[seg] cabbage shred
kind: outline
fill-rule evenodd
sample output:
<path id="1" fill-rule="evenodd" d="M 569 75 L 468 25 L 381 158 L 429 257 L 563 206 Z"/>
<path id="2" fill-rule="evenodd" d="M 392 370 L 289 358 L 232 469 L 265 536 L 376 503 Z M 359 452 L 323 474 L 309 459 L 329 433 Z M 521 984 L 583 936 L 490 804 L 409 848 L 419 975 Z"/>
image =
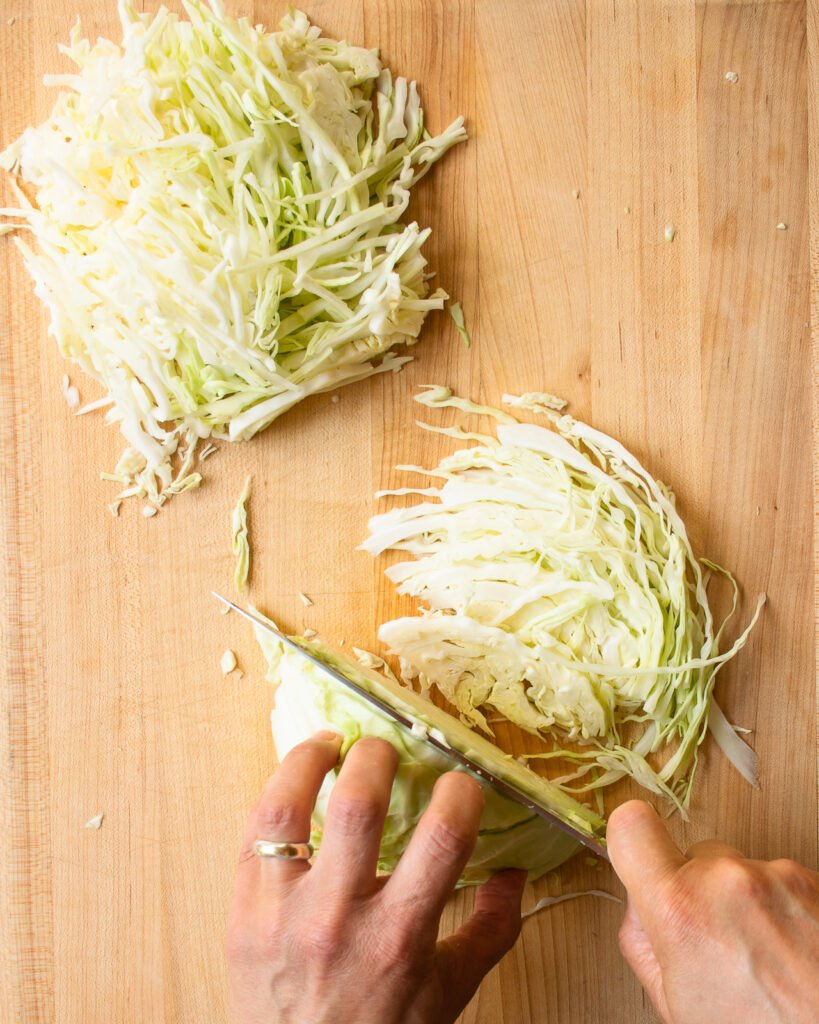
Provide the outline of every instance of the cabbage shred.
<path id="1" fill-rule="evenodd" d="M 137 13 L 130 2 L 119 3 L 123 44 L 82 39 L 77 25 L 63 51 L 79 67 L 76 74 L 48 76 L 46 82 L 63 88 L 48 119 L 13 143 L 0 157 L 0 164 L 34 189 L 35 205 L 20 190 L 21 208 L 0 211 L 33 230 L 37 251 L 17 239 L 61 351 L 102 384 L 113 403 L 106 420 L 118 424 L 128 443 L 125 463 L 112 475 L 123 482 L 121 497 L 140 495 L 158 504 L 188 486 L 193 453 L 199 438 L 248 439 L 306 396 L 402 366 L 409 358 L 391 351 L 398 343 L 414 344 L 428 310 L 443 308 L 445 292 L 430 292 L 421 248 L 430 230 L 401 222 L 414 184 L 450 147 L 466 138 L 461 117 L 435 138 L 427 133 L 415 83 L 392 77 L 373 51 L 323 37 L 301 12 L 291 11 L 273 34 L 225 15 L 218 1 L 186 0 L 187 22 L 164 9 L 152 16 Z"/>
<path id="2" fill-rule="evenodd" d="M 492 414 L 500 422 L 494 435 L 456 433 L 452 428 L 431 428 L 479 441 L 443 459 L 436 468 L 404 467 L 438 481 L 437 486 L 380 493 L 418 495 L 420 502 L 373 517 L 364 549 L 375 555 L 392 549 L 410 556 L 385 570 L 399 592 L 420 599 L 422 613 L 382 624 L 378 636 L 399 659 L 404 677 L 438 689 L 458 710 L 465 721 L 492 734 L 485 710 L 497 711 L 521 728 L 552 741 L 540 756 L 567 766 L 558 783 L 575 796 L 604 788 L 627 775 L 684 810 L 713 705 L 716 739 L 749 780 L 755 781 L 755 756 L 712 703 L 714 679 L 721 666 L 743 646 L 765 600 L 762 594 L 751 623 L 728 651 L 718 653 L 722 627 L 715 628 L 705 587 L 718 566 L 696 560 L 670 490 L 656 479 L 616 440 L 553 409 L 560 403 L 544 395 L 504 396 L 506 406 L 532 409 L 550 418 L 553 429 L 516 421 L 507 414 L 454 397 L 446 388 L 429 387 L 416 399 L 426 405 Z"/>
<path id="3" fill-rule="evenodd" d="M 234 587 L 239 592 L 243 592 L 246 588 L 251 566 L 251 551 L 248 536 L 247 505 L 250 495 L 251 482 L 252 478 L 248 476 L 241 494 L 231 516 L 231 550 L 236 559 L 236 564 L 234 574 Z"/>

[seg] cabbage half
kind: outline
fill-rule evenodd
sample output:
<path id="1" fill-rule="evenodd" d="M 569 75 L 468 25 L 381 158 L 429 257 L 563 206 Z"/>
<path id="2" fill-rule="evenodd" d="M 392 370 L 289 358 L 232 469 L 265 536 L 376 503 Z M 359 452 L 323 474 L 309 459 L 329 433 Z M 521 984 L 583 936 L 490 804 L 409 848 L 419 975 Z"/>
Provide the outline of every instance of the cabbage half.
<path id="1" fill-rule="evenodd" d="M 437 736 L 501 778 L 506 779 L 585 833 L 602 840 L 605 825 L 601 818 L 423 698 L 371 670 L 366 670 L 317 641 L 300 640 L 304 647 L 417 723 L 412 733 L 265 631 L 257 628 L 257 636 L 269 663 L 268 679 L 276 685 L 275 709 L 271 717 L 278 758 L 320 729 L 332 729 L 343 735 L 342 759 L 353 743 L 362 736 L 377 736 L 390 742 L 398 753 L 399 764 L 381 844 L 379 870 L 392 872 L 429 800 L 434 783 L 443 772 L 464 769 L 421 738 L 434 729 Z M 486 800 L 475 850 L 461 878 L 461 884 L 479 883 L 503 868 L 524 868 L 533 880 L 562 863 L 580 847 L 572 838 L 480 780 Z M 324 779 L 314 813 L 313 844 L 319 846 L 328 800 L 338 773 L 338 768 Z"/>
<path id="2" fill-rule="evenodd" d="M 672 494 L 614 439 L 557 411 L 561 400 L 541 393 L 504 397 L 505 403 L 549 416 L 555 429 L 516 421 L 510 414 L 453 397 L 447 388 L 427 387 L 418 400 L 424 404 L 487 414 L 500 421 L 496 436 L 465 433 L 455 426 L 440 431 L 479 442 L 444 458 L 436 468 L 400 467 L 432 478 L 435 486 L 381 492 L 385 495 L 414 495 L 419 501 L 372 518 L 364 549 L 374 554 L 395 550 L 411 557 L 392 564 L 385 572 L 401 593 L 419 598 L 422 612 L 383 624 L 378 636 L 400 660 L 403 678 L 438 688 L 468 722 L 492 734 L 487 708 L 551 742 L 541 757 L 558 759 L 567 769 L 555 782 L 576 796 L 603 788 L 627 775 L 684 809 L 688 802 L 698 748 L 710 723 L 718 742 L 750 781 L 756 778 L 755 757 L 711 700 L 717 670 L 743 646 L 764 600 L 763 594 L 751 623 L 729 651 L 719 653 L 721 628 L 715 628 L 706 590 L 710 572 L 724 573 L 737 590 L 730 573 L 695 558 Z"/>
<path id="3" fill-rule="evenodd" d="M 291 10 L 274 34 L 225 15 L 218 1 L 185 0 L 188 22 L 162 8 L 154 15 L 137 13 L 130 0 L 121 0 L 122 44 L 82 39 L 77 25 L 63 51 L 78 67 L 78 73 L 47 76 L 45 83 L 63 88 L 47 121 L 27 131 L 0 156 L 0 164 L 34 189 L 36 206 L 19 190 L 21 208 L 1 210 L 35 235 L 36 251 L 17 239 L 61 351 L 100 383 L 108 393 L 108 422 L 117 422 L 129 446 L 111 478 L 124 486 L 120 497 L 146 496 L 155 504 L 200 482 L 190 467 L 199 438 L 248 439 L 306 396 L 400 367 L 409 359 L 391 351 L 398 343 L 414 344 L 428 310 L 442 308 L 446 295 L 441 289 L 430 295 L 421 247 L 430 230 L 401 222 L 414 184 L 447 149 L 466 138 L 460 117 L 436 138 L 427 134 L 416 86 L 384 69 L 375 52 L 321 36 L 303 13 Z"/>

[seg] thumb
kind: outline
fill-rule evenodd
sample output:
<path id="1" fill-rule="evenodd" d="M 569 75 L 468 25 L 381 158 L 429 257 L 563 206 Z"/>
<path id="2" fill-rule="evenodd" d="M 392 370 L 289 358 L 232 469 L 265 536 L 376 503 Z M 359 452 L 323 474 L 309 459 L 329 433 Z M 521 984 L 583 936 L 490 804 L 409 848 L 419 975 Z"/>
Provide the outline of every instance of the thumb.
<path id="1" fill-rule="evenodd" d="M 438 943 L 437 952 L 441 976 L 446 979 L 447 999 L 455 1017 L 469 1001 L 484 977 L 515 944 L 521 929 L 521 899 L 527 876 L 524 870 L 511 869 L 496 874 L 478 889 L 472 915 L 455 933 Z"/>
<path id="2" fill-rule="evenodd" d="M 633 902 L 629 899 L 626 911 L 618 936 L 621 953 L 650 999 L 663 1021 L 671 1021 L 664 990 L 661 967 L 656 957 L 651 943 L 643 928 Z"/>
<path id="3" fill-rule="evenodd" d="M 610 813 L 607 830 L 607 844 L 613 867 L 624 885 L 647 934 L 654 942 L 661 937 L 660 913 L 663 897 L 672 878 L 687 861 L 674 843 L 653 807 L 642 801 L 632 799 Z"/>

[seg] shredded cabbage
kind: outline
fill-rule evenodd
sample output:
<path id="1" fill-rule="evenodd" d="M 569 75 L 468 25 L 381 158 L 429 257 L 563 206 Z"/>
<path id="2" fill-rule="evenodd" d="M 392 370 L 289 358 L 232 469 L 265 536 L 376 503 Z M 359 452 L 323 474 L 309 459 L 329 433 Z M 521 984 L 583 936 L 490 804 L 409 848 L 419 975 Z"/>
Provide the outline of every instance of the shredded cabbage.
<path id="1" fill-rule="evenodd" d="M 283 758 L 291 748 L 321 729 L 331 729 L 343 735 L 342 760 L 353 743 L 362 736 L 377 736 L 391 742 L 398 755 L 398 768 L 381 843 L 379 865 L 381 871 L 393 871 L 430 799 L 435 780 L 445 771 L 460 770 L 458 763 L 424 741 L 430 733 L 452 748 L 469 754 L 472 760 L 499 777 L 509 781 L 585 833 L 602 841 L 605 824 L 596 814 L 420 696 L 393 680 L 368 669 L 317 641 L 299 640 L 305 648 L 415 723 L 410 731 L 270 634 L 257 627 L 256 635 L 269 663 L 268 678 L 277 686 L 271 724 L 278 757 Z M 462 876 L 461 885 L 481 882 L 499 869 L 514 867 L 526 869 L 531 880 L 547 873 L 576 852 L 580 845 L 570 836 L 492 788 L 485 780 L 478 779 L 484 790 L 486 800 L 476 847 Z M 312 843 L 319 847 L 329 798 L 338 771 L 328 774 L 319 794 L 313 817 Z"/>
<path id="2" fill-rule="evenodd" d="M 129 445 L 127 465 L 106 477 L 122 484 L 121 497 L 144 496 L 157 505 L 184 488 L 198 438 L 248 439 L 306 396 L 402 366 L 410 357 L 391 351 L 398 343 L 415 343 L 427 311 L 444 307 L 445 291 L 430 292 L 421 248 L 430 231 L 401 221 L 414 185 L 449 148 L 466 138 L 461 117 L 435 138 L 427 134 L 416 86 L 384 69 L 376 52 L 323 37 L 302 12 L 290 10 L 275 33 L 226 16 L 219 0 L 184 0 L 187 22 L 162 7 L 155 15 L 137 13 L 130 0 L 120 0 L 123 44 L 82 39 L 78 24 L 62 51 L 76 63 L 78 73 L 47 76 L 46 83 L 62 89 L 46 122 L 28 130 L 0 156 L 0 164 L 34 190 L 35 204 L 19 189 L 21 208 L 0 210 L 33 230 L 36 250 L 16 238 L 62 353 L 102 384 L 110 396 L 106 422 L 118 424 Z"/>
<path id="3" fill-rule="evenodd" d="M 248 476 L 239 499 L 232 513 L 232 552 L 237 559 L 234 576 L 234 585 L 237 592 L 242 592 L 246 587 L 250 570 L 251 554 L 248 536 L 247 509 L 247 503 L 250 493 L 251 477 Z"/>
<path id="4" fill-rule="evenodd" d="M 671 494 L 615 439 L 556 411 L 560 401 L 542 393 L 504 397 L 505 404 L 546 413 L 555 429 L 509 421 L 511 417 L 455 397 L 446 389 L 429 387 L 416 399 L 424 405 L 490 414 L 501 420 L 494 436 L 477 434 L 478 445 L 454 453 L 423 474 L 441 482 L 418 490 L 419 503 L 375 516 L 363 548 L 375 556 L 390 549 L 412 555 L 385 570 L 399 592 L 421 600 L 421 613 L 382 624 L 378 638 L 399 658 L 404 678 L 437 688 L 468 722 L 492 734 L 484 709 L 494 709 L 523 729 L 551 740 L 550 749 L 536 756 L 567 764 L 557 783 L 576 796 L 604 788 L 626 775 L 685 810 L 700 746 L 709 723 L 715 675 L 745 643 L 765 600 L 762 594 L 749 626 L 726 652 L 718 652 L 722 628 L 715 629 L 706 590 L 708 575 L 722 573 L 737 592 L 734 578 L 710 562 L 697 561 Z M 756 781 L 756 756 L 716 709 L 711 719 L 718 744 L 750 781 Z M 413 494 L 410 487 L 379 494 Z"/>
<path id="5" fill-rule="evenodd" d="M 555 412 L 561 412 L 568 404 L 565 400 L 549 393 L 535 391 L 525 393 L 519 396 L 507 394 L 502 394 L 502 403 L 508 407 L 522 409 L 550 416 Z"/>
<path id="6" fill-rule="evenodd" d="M 521 913 L 521 918 L 524 920 L 533 916 L 539 912 L 561 903 L 585 896 L 592 896 L 622 904 L 622 899 L 610 893 L 596 889 L 591 889 L 580 891 L 570 892 L 555 896 L 547 896 L 542 898 L 530 909 Z"/>
<path id="7" fill-rule="evenodd" d="M 365 668 L 375 670 L 385 675 L 398 685 L 401 685 L 399 680 L 385 659 L 372 652 L 353 646 L 352 651 L 359 665 Z M 309 639 L 306 630 L 303 635 Z"/>
<path id="8" fill-rule="evenodd" d="M 456 328 L 461 337 L 465 347 L 470 349 L 471 345 L 471 338 L 465 323 L 465 318 L 461 304 L 456 302 L 449 305 L 448 309 L 453 320 Z"/>

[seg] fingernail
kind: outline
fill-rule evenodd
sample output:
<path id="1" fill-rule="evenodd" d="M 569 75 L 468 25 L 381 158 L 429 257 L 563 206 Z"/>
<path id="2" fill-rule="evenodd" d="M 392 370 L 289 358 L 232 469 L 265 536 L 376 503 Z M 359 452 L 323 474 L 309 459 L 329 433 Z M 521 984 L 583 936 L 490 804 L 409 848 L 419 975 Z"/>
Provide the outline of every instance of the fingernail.
<path id="1" fill-rule="evenodd" d="M 332 730 L 320 730 L 313 735 L 312 739 L 330 742 L 341 743 L 343 739 L 342 735 Z"/>

